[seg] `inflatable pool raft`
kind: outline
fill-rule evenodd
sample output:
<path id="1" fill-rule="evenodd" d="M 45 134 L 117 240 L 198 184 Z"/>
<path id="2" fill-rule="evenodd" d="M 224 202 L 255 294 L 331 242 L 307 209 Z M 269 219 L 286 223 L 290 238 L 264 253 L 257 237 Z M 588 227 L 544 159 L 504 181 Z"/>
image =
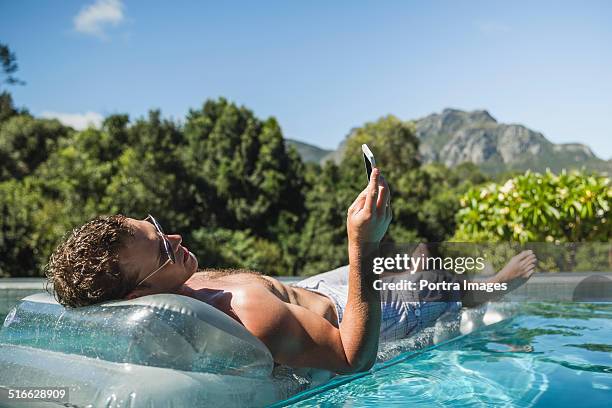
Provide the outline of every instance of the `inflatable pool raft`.
<path id="1" fill-rule="evenodd" d="M 46 292 L 25 297 L 8 313 L 0 333 L 0 388 L 23 387 L 68 387 L 68 403 L 62 406 L 93 407 L 132 407 L 267 406 L 324 384 L 334 377 L 333 373 L 320 370 L 296 370 L 282 366 L 276 366 L 268 349 L 242 326 L 225 314 L 203 302 L 188 297 L 167 294 L 148 296 L 127 301 L 118 301 L 75 309 L 65 309 Z M 379 360 L 384 361 L 408 350 L 426 347 L 461 333 L 465 334 L 484 324 L 495 323 L 509 314 L 489 307 L 465 312 L 456 319 L 442 319 L 433 327 L 401 342 L 382 345 L 379 351 Z M 23 402 L 17 401 L 11 406 L 24 407 Z M 61 406 L 49 402 L 47 406 Z"/>

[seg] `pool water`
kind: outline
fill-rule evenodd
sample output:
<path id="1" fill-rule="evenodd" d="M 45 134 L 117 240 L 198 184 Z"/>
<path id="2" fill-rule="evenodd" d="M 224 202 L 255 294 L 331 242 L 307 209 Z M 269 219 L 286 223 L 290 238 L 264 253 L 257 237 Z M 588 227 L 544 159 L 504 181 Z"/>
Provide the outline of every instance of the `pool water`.
<path id="1" fill-rule="evenodd" d="M 612 303 L 538 303 L 521 305 L 519 315 L 420 353 L 407 354 L 394 360 L 389 365 L 375 368 L 372 372 L 346 383 L 298 401 L 291 407 L 330 406 L 367 407 L 396 406 L 425 407 L 441 406 L 464 407 L 550 407 L 554 406 L 585 407 L 612 407 Z"/>

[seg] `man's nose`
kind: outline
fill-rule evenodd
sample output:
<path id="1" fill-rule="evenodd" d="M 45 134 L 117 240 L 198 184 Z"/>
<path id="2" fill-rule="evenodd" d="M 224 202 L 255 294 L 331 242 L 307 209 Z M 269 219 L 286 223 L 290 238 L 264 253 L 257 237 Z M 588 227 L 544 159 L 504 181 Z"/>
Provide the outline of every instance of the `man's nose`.
<path id="1" fill-rule="evenodd" d="M 167 238 L 171 243 L 175 251 L 182 242 L 182 238 L 180 235 L 176 234 L 171 234 L 173 235 L 167 235 Z"/>

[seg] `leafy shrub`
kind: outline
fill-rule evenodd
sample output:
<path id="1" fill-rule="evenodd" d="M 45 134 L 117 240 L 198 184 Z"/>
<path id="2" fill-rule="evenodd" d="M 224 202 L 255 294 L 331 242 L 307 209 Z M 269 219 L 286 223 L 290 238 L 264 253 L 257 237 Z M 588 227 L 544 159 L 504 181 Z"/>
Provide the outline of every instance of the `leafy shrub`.
<path id="1" fill-rule="evenodd" d="M 512 246 L 512 242 L 523 244 L 538 242 L 543 244 L 532 246 L 538 256 L 540 270 L 553 271 L 586 271 L 609 270 L 608 252 L 611 235 L 611 218 L 612 190 L 609 177 L 575 171 L 570 173 L 566 172 L 556 175 L 548 171 L 544 174 L 528 172 L 512 178 L 503 183 L 492 183 L 471 189 L 460 198 L 461 209 L 457 213 L 457 230 L 452 240 L 458 242 L 482 242 L 495 243 L 487 247 L 489 258 L 498 264 L 507 259 L 510 253 L 506 247 Z"/>
<path id="2" fill-rule="evenodd" d="M 611 234 L 611 220 L 612 188 L 608 177 L 580 172 L 566 172 L 556 175 L 549 171 L 543 174 L 528 171 L 524 174 L 510 179 L 503 184 L 491 183 L 484 186 L 472 188 L 460 199 L 461 208 L 457 214 L 458 227 L 454 239 L 458 241 L 471 241 L 478 240 L 532 242 L 572 242 L 609 241 Z"/>

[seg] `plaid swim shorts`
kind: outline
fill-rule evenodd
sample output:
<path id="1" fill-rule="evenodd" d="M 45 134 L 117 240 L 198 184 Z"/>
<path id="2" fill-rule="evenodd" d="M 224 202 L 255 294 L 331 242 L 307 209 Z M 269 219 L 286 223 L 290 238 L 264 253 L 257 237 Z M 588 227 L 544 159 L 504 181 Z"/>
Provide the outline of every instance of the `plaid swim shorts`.
<path id="1" fill-rule="evenodd" d="M 381 309 L 382 313 L 380 333 L 380 342 L 385 342 L 403 339 L 421 331 L 423 328 L 431 326 L 445 313 L 458 313 L 462 306 L 459 293 L 436 293 L 411 290 L 393 290 L 385 288 L 381 292 Z M 340 323 L 342 319 L 347 302 L 348 290 L 348 266 L 344 266 L 337 269 L 310 277 L 292 285 L 322 294 L 330 298 L 335 307 Z M 400 273 L 387 275 L 382 278 L 382 282 L 399 282 L 407 279 L 415 281 L 426 278 L 429 282 L 446 281 L 455 279 L 450 273 L 427 271 L 411 275 Z"/>

